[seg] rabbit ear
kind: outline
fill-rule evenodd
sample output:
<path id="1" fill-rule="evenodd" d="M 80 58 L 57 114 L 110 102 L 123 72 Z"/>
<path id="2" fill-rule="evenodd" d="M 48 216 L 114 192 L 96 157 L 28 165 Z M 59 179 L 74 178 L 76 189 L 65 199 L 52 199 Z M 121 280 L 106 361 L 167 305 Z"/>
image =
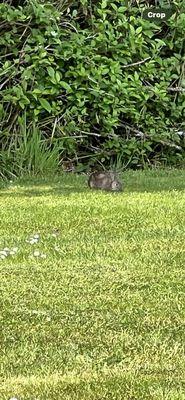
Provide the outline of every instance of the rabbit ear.
<path id="1" fill-rule="evenodd" d="M 115 178 L 115 173 L 113 172 L 109 172 L 109 175 L 112 180 L 116 179 Z"/>

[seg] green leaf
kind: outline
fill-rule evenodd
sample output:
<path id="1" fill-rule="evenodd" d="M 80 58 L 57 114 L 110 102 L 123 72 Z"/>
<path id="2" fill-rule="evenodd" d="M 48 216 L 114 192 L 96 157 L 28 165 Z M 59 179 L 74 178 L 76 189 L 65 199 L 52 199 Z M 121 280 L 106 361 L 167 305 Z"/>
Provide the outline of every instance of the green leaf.
<path id="1" fill-rule="evenodd" d="M 32 70 L 28 68 L 24 69 L 24 70 L 22 74 L 22 78 L 24 78 L 26 80 L 30 79 L 32 76 Z"/>
<path id="2" fill-rule="evenodd" d="M 118 8 L 118 12 L 120 13 L 124 13 L 127 9 L 127 7 L 122 6 Z"/>
<path id="3" fill-rule="evenodd" d="M 135 35 L 135 30 L 133 26 L 131 24 L 130 27 L 130 31 L 131 35 L 135 36 L 133 35 Z"/>
<path id="4" fill-rule="evenodd" d="M 60 85 L 68 92 L 72 92 L 72 90 L 69 84 L 64 81 L 60 81 Z"/>
<path id="5" fill-rule="evenodd" d="M 136 70 L 134 74 L 135 81 L 139 81 L 139 75 Z"/>
<path id="6" fill-rule="evenodd" d="M 48 68 L 47 66 L 47 71 L 50 77 L 53 78 L 54 78 L 55 74 L 55 70 L 50 66 Z"/>
<path id="7" fill-rule="evenodd" d="M 56 81 L 57 83 L 60 82 L 60 73 L 57 71 L 55 74 Z"/>
<path id="8" fill-rule="evenodd" d="M 136 30 L 136 34 L 138 34 L 142 32 L 142 26 L 139 26 Z"/>
<path id="9" fill-rule="evenodd" d="M 116 4 L 112 3 L 110 4 L 115 11 L 117 11 L 118 8 L 117 8 Z"/>
<path id="10" fill-rule="evenodd" d="M 102 0 L 101 8 L 104 9 L 107 7 L 107 0 Z"/>
<path id="11" fill-rule="evenodd" d="M 25 107 L 25 104 L 20 101 L 19 104 L 22 109 L 26 108 Z"/>
<path id="12" fill-rule="evenodd" d="M 41 98 L 40 100 L 39 98 L 40 103 L 44 109 L 48 111 L 50 114 L 51 110 L 51 107 L 49 103 L 46 99 Z"/>
<path id="13" fill-rule="evenodd" d="M 102 75 L 105 75 L 109 73 L 109 69 L 107 68 L 106 68 L 101 71 Z"/>

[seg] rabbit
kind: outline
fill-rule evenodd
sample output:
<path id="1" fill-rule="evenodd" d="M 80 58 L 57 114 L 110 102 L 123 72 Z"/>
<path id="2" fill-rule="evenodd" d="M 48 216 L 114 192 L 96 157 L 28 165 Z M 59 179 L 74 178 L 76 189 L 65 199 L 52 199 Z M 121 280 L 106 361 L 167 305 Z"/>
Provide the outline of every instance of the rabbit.
<path id="1" fill-rule="evenodd" d="M 122 189 L 122 185 L 120 181 L 117 178 L 116 174 L 113 172 L 92 172 L 88 180 L 88 184 L 91 189 L 100 189 L 110 191 L 121 191 Z"/>

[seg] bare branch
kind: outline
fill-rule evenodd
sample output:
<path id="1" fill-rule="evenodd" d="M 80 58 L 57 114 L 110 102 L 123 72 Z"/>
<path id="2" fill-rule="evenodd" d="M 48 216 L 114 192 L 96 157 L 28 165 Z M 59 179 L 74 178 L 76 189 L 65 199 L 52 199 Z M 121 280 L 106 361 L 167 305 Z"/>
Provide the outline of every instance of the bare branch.
<path id="1" fill-rule="evenodd" d="M 185 88 L 179 87 L 170 87 L 166 89 L 168 90 L 166 91 L 179 92 L 185 92 Z"/>
<path id="2" fill-rule="evenodd" d="M 148 60 L 152 58 L 150 57 L 149 57 L 145 59 L 131 64 L 124 65 L 121 67 L 126 68 L 133 66 L 139 65 L 144 63 Z"/>

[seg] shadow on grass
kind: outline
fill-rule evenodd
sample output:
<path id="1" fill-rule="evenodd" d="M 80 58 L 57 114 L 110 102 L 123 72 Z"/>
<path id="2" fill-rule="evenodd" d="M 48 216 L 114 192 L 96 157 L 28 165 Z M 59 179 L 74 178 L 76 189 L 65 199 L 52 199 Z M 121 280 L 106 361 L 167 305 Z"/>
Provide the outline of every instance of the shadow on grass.
<path id="1" fill-rule="evenodd" d="M 8 192 L 8 191 L 5 187 L 3 191 L 0 191 L 0 197 L 13 197 L 11 198 L 20 197 L 31 197 L 52 196 L 52 195 L 56 196 L 60 196 L 64 195 L 65 196 L 69 196 L 75 193 L 83 193 L 87 192 L 87 189 L 83 188 L 82 189 L 73 187 L 69 188 L 65 188 L 60 189 L 56 187 L 49 190 L 45 189 L 38 190 L 34 189 L 22 190 L 24 191 Z"/>
<path id="2" fill-rule="evenodd" d="M 69 174 L 69 175 L 49 177 L 34 177 L 18 178 L 12 183 L 0 182 L 0 197 L 4 196 L 15 197 L 29 197 L 50 196 L 54 195 L 59 196 L 69 196 L 75 193 L 93 193 L 87 186 L 87 176 L 81 175 Z M 124 188 L 123 193 L 157 193 L 161 193 L 166 191 L 170 192 L 175 190 L 181 192 L 185 191 L 185 171 L 177 171 L 173 174 L 164 173 L 157 175 L 158 174 L 153 175 L 149 173 L 137 173 L 139 174 L 126 173 L 123 179 L 123 186 Z M 110 194 L 110 192 L 103 191 L 105 193 Z M 119 192 L 115 194 L 122 195 Z M 94 192 L 102 192 L 97 190 Z"/>
<path id="3" fill-rule="evenodd" d="M 63 188 L 63 189 L 54 188 L 51 190 L 34 190 L 36 189 L 12 192 L 4 191 L 0 192 L 0 198 L 4 197 L 15 198 L 24 198 L 26 197 L 31 198 L 35 197 L 58 196 L 66 196 L 66 197 L 70 196 L 74 194 L 91 193 L 98 193 L 102 194 L 102 191 L 98 190 L 91 191 L 87 189 L 67 188 L 68 189 Z M 120 196 L 124 194 L 129 194 L 130 192 L 133 196 L 133 194 L 144 193 L 162 193 L 174 191 L 174 189 L 164 188 L 160 190 L 153 189 L 148 190 L 143 188 L 137 190 L 137 189 L 133 188 L 133 190 L 128 190 L 128 189 L 122 192 L 111 192 L 103 191 L 104 195 L 113 195 Z M 177 188 L 179 189 L 175 189 L 175 191 L 181 193 L 185 192 L 185 188 L 180 188 L 182 189 Z"/>

